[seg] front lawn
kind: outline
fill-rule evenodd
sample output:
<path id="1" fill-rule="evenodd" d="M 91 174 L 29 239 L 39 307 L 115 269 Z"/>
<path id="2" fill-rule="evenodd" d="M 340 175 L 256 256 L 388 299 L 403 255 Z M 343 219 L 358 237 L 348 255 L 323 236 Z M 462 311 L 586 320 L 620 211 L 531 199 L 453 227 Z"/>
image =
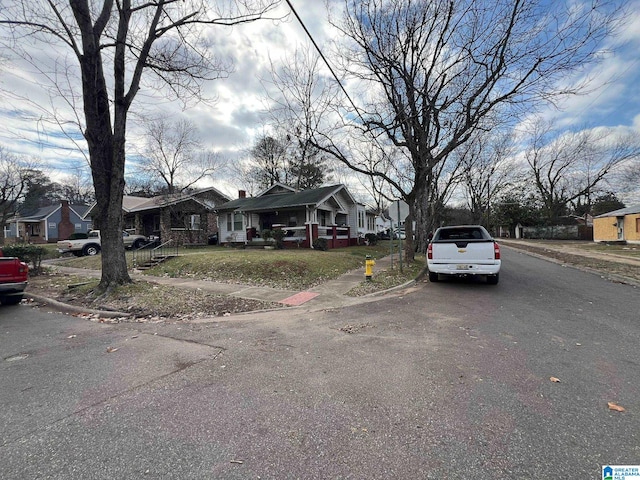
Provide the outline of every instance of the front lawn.
<path id="1" fill-rule="evenodd" d="M 389 255 L 389 242 L 383 242 L 375 246 L 362 246 L 322 251 L 307 249 L 265 250 L 257 250 L 216 247 L 206 247 L 180 250 L 180 255 L 144 272 L 150 275 L 177 278 L 190 278 L 231 283 L 239 283 L 297 290 L 310 287 L 338 277 L 344 273 L 364 266 L 366 254 L 375 259 Z M 92 269 L 101 269 L 101 259 L 99 255 L 94 257 L 68 258 L 55 263 L 65 266 Z M 126 252 L 128 264 L 132 267 L 132 252 Z M 397 254 L 397 245 L 393 250 Z"/>

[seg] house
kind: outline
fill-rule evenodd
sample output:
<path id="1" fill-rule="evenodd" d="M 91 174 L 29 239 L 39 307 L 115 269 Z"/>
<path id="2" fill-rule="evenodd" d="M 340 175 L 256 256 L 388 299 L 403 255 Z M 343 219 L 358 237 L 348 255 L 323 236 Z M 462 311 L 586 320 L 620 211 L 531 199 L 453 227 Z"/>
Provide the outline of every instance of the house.
<path id="1" fill-rule="evenodd" d="M 5 228 L 5 239 L 16 242 L 20 239 L 32 243 L 53 243 L 59 240 L 66 239 L 73 233 L 87 233 L 91 228 L 91 218 L 86 216 L 89 208 L 85 205 L 72 205 L 64 199 L 60 204 L 43 207 L 29 214 L 17 215 L 8 219 Z"/>
<path id="2" fill-rule="evenodd" d="M 365 206 L 357 202 L 344 185 L 340 184 L 300 191 L 286 185 L 277 183 L 253 197 L 247 197 L 244 191 L 239 191 L 239 198 L 217 207 L 220 243 L 265 244 L 261 233 L 266 230 L 285 229 L 286 233 L 284 240 L 285 247 L 301 247 L 312 248 L 314 240 L 318 238 L 326 238 L 329 249 L 357 244 L 366 233 L 375 232 L 375 219 L 372 212 L 368 212 Z"/>
<path id="3" fill-rule="evenodd" d="M 209 187 L 186 193 L 169 194 L 151 197 L 123 196 L 123 224 L 126 232 L 158 237 L 161 242 L 172 240 L 181 245 L 186 244 L 206 244 L 209 236 L 217 232 L 217 216 L 214 209 L 219 205 L 227 202 L 231 199 L 213 187 Z M 94 203 L 91 209 L 96 208 Z"/>
<path id="4" fill-rule="evenodd" d="M 640 243 L 640 205 L 635 205 L 596 216 L 593 220 L 594 238 L 594 242 L 615 242 Z"/>

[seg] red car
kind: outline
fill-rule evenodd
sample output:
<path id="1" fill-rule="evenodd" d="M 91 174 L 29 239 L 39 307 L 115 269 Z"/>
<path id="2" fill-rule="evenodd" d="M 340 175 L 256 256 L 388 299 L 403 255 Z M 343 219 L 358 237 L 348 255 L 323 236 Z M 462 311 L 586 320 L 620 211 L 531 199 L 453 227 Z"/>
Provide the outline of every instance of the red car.
<path id="1" fill-rule="evenodd" d="M 4 257 L 1 249 L 0 251 L 0 303 L 3 305 L 13 305 L 17 304 L 22 300 L 24 292 L 28 282 L 28 265 L 15 257 Z"/>

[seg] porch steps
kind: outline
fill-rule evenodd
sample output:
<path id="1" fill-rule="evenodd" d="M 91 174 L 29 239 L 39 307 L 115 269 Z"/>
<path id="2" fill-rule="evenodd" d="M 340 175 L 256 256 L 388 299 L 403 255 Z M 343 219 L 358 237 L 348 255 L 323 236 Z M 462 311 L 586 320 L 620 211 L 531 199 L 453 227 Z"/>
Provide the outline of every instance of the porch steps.
<path id="1" fill-rule="evenodd" d="M 164 254 L 162 255 L 157 255 L 153 257 L 145 262 L 137 266 L 137 270 L 147 270 L 156 266 L 164 262 L 166 260 L 178 256 L 174 254 Z"/>

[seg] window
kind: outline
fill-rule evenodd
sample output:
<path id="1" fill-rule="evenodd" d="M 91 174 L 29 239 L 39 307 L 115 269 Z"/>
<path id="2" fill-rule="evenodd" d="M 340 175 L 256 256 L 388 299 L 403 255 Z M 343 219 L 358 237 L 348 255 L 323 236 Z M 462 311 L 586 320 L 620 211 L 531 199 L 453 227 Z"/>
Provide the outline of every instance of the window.
<path id="1" fill-rule="evenodd" d="M 358 228 L 363 229 L 365 226 L 365 212 L 360 210 L 359 212 L 358 210 Z"/>
<path id="2" fill-rule="evenodd" d="M 190 215 L 188 221 L 189 219 L 189 224 L 188 228 L 192 230 L 200 230 L 200 215 Z"/>
<path id="3" fill-rule="evenodd" d="M 241 231 L 243 228 L 243 222 L 242 213 L 234 212 L 236 213 L 227 213 L 227 231 Z"/>

